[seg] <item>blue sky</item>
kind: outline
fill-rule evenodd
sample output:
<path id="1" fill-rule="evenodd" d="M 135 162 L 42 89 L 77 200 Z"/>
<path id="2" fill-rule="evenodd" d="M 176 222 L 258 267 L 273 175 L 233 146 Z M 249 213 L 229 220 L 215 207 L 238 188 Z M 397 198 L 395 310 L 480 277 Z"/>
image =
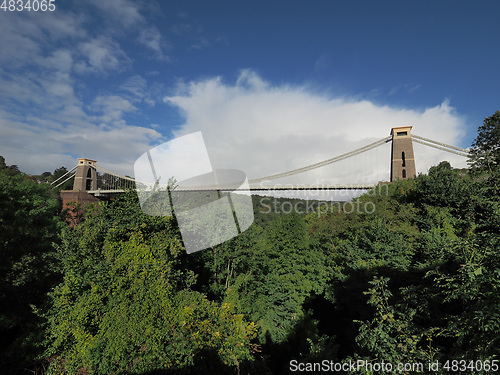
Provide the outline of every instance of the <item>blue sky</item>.
<path id="1" fill-rule="evenodd" d="M 464 148 L 470 146 L 483 119 L 499 109 L 499 53 L 500 27 L 497 19 L 500 3 L 493 1 L 262 1 L 137 1 L 121 0 L 55 1 L 55 12 L 0 12 L 0 154 L 27 173 L 40 173 L 75 164 L 78 157 L 93 158 L 108 169 L 131 175 L 134 161 L 149 148 L 180 135 L 202 130 L 213 166 L 241 168 L 254 178 L 321 161 L 387 136 L 392 126 L 414 125 L 413 133 Z M 385 179 L 388 166 L 388 147 L 330 173 L 339 176 L 347 170 L 356 174 L 373 167 L 373 178 Z M 444 159 L 463 167 L 463 159 L 416 146 L 418 171 L 422 171 Z"/>

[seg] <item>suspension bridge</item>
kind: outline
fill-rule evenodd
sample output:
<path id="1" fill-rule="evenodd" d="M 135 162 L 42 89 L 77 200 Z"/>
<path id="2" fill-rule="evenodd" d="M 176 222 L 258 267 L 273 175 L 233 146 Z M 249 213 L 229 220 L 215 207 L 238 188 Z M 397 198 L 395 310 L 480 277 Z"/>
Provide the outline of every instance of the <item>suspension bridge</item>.
<path id="1" fill-rule="evenodd" d="M 249 191 L 322 190 L 368 190 L 373 188 L 378 184 L 314 184 L 310 185 L 304 184 L 268 185 L 271 182 L 326 167 L 368 152 L 391 142 L 390 180 L 412 178 L 416 176 L 415 158 L 413 148 L 413 142 L 468 158 L 469 154 L 467 150 L 419 136 L 411 133 L 412 126 L 392 127 L 390 136 L 386 137 L 354 150 L 319 162 L 283 172 L 248 180 L 248 186 L 240 190 Z M 120 175 L 97 164 L 95 160 L 81 158 L 76 166 L 51 184 L 55 187 L 59 187 L 73 179 L 73 192 L 84 192 L 97 197 L 121 193 L 129 189 L 135 189 L 141 186 L 151 186 L 151 182 L 136 181 L 133 177 Z M 239 189 L 238 187 L 220 185 L 216 187 L 212 186 L 181 186 L 179 190 L 201 191 L 206 190 L 234 191 Z"/>

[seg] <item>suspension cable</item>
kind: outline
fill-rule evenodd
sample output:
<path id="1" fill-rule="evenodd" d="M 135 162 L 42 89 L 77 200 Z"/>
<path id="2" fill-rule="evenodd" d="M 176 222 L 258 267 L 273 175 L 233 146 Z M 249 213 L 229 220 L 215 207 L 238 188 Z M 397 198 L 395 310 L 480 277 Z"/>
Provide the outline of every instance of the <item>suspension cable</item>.
<path id="1" fill-rule="evenodd" d="M 462 156 L 467 157 L 471 156 L 468 153 L 464 152 L 456 151 L 443 147 L 433 144 L 425 142 L 419 139 L 413 139 L 413 141 L 424 145 L 438 149 L 449 152 L 450 153 L 456 154 Z"/>
<path id="2" fill-rule="evenodd" d="M 76 173 L 74 173 L 65 180 L 54 187 L 56 188 L 62 185 L 66 182 L 70 180 L 70 179 L 75 177 Z"/>
<path id="3" fill-rule="evenodd" d="M 130 181 L 135 182 L 135 179 L 130 177 L 120 175 L 113 172 L 101 166 L 94 165 L 96 166 L 94 167 L 100 171 L 101 171 L 110 175 Z"/>
<path id="4" fill-rule="evenodd" d="M 78 167 L 78 165 L 74 167 L 69 171 L 52 182 L 51 181 L 51 185 L 55 184 L 58 181 L 73 171 Z M 58 184 L 56 187 L 59 186 Z"/>
<path id="5" fill-rule="evenodd" d="M 249 180 L 249 183 L 256 183 L 264 181 L 269 180 L 286 177 L 300 173 L 308 171 L 321 167 L 349 158 L 358 154 L 362 153 L 386 143 L 392 139 L 392 135 L 365 146 L 344 154 L 307 166 L 299 168 L 289 171 L 271 175 L 265 177 Z"/>
<path id="6" fill-rule="evenodd" d="M 439 142 L 426 138 L 416 135 L 412 135 L 412 138 L 415 138 L 424 141 L 432 143 L 449 148 L 466 153 L 468 153 L 468 150 L 454 146 Z"/>

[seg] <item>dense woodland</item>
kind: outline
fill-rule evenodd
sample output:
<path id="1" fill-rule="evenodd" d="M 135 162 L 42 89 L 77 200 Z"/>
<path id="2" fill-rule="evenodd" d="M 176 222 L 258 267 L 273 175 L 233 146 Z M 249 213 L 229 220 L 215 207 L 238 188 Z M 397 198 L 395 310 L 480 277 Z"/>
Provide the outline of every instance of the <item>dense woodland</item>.
<path id="1" fill-rule="evenodd" d="M 46 184 L 64 173 L 64 168 L 38 176 L 29 176 L 0 160 L 0 367 L 3 373 L 62 374 L 291 374 L 290 362 L 311 363 L 327 359 L 336 362 L 364 359 L 374 362 L 410 363 L 455 360 L 500 360 L 500 111 L 485 120 L 472 147 L 469 170 L 455 170 L 445 161 L 413 179 L 393 182 L 383 194 L 366 194 L 357 199 L 375 204 L 374 213 L 285 214 L 263 213 L 260 197 L 254 196 L 255 221 L 247 231 L 226 243 L 187 256 L 174 218 L 143 215 L 133 191 L 98 206 L 88 205 L 84 220 L 72 228 L 64 221 L 57 193 Z M 468 368 L 460 373 L 487 373 Z M 454 373 L 441 368 L 434 373 Z M 344 372 L 360 374 L 370 371 Z"/>

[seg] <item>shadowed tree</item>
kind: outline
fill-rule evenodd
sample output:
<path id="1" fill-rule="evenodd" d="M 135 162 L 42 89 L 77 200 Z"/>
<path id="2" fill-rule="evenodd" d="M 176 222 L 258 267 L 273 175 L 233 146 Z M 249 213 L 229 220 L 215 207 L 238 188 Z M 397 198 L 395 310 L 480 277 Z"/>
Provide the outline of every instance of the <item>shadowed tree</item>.
<path id="1" fill-rule="evenodd" d="M 41 307 L 45 299 L 45 295 L 55 282 L 56 278 L 52 244 L 56 240 L 61 222 L 59 216 L 59 201 L 49 192 L 47 184 L 38 184 L 22 175 L 9 175 L 0 170 L 0 367 L 3 373 L 13 373 L 30 366 L 30 362 L 37 353 L 37 345 L 43 337 L 42 331 L 39 326 L 40 320 L 33 311 Z"/>

